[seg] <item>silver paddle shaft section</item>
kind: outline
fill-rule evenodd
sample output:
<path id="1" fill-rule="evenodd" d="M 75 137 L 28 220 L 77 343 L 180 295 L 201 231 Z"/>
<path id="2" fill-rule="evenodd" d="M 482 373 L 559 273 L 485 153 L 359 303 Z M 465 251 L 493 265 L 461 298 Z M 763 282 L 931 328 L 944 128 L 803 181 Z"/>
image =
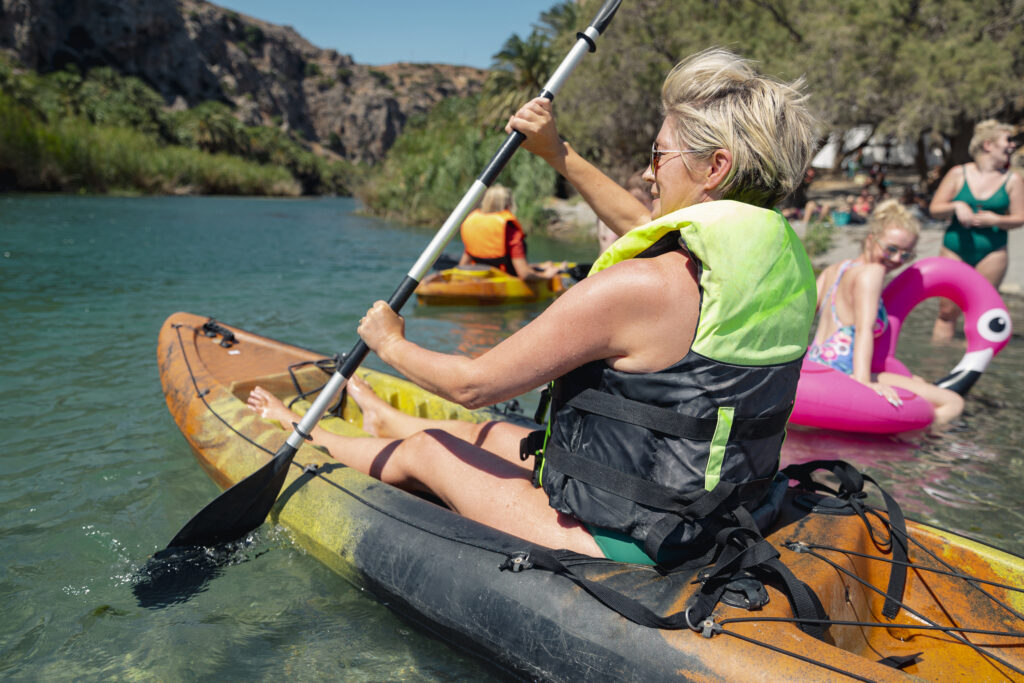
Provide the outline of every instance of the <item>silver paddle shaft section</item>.
<path id="1" fill-rule="evenodd" d="M 319 422 L 321 417 L 325 414 L 331 401 L 346 384 L 348 378 L 340 372 L 335 372 L 287 439 L 287 444 L 297 450 L 302 444 L 305 439 L 305 435 L 310 435 Z"/>
<path id="2" fill-rule="evenodd" d="M 488 187 L 492 184 L 513 154 L 526 137 L 515 130 L 506 140 L 481 175 L 477 178 L 449 216 L 419 258 L 408 272 L 408 277 L 419 283 L 426 275 L 467 216 L 479 202 Z M 579 34 L 579 39 L 546 83 L 540 95 L 550 100 L 558 93 L 588 51 L 592 51 L 596 40 L 601 32 L 592 25 Z M 609 4 L 614 4 L 617 10 L 618 2 Z"/>
<path id="3" fill-rule="evenodd" d="M 421 281 L 431 268 L 445 247 L 452 239 L 466 217 L 478 203 L 489 186 L 477 178 L 463 197 L 409 271 L 408 276 L 417 282 Z"/>
<path id="4" fill-rule="evenodd" d="M 478 203 L 525 138 L 521 132 L 513 131 L 492 158 L 488 165 L 461 199 L 414 264 L 389 301 L 389 306 L 398 313 L 417 285 L 429 271 L 466 217 Z M 337 370 L 289 437 L 286 443 L 296 450 L 313 430 L 331 403 L 369 351 L 368 347 L 360 340 Z M 578 35 L 578 40 L 547 81 L 540 95 L 552 101 L 588 51 L 594 51 L 596 40 L 611 21 L 619 6 L 621 0 L 610 0 L 602 6 L 591 25 Z"/>

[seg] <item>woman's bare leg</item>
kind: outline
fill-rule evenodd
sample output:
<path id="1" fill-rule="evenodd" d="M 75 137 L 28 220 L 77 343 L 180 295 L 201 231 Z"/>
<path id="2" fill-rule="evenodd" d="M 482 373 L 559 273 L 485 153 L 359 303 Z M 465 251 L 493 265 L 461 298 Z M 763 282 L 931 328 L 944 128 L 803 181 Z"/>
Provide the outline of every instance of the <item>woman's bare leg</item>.
<path id="1" fill-rule="evenodd" d="M 416 433 L 430 429 L 439 429 L 511 461 L 522 467 L 528 467 L 519 458 L 519 442 L 531 431 L 524 427 L 505 422 L 493 421 L 482 423 L 471 423 L 458 420 L 437 420 L 409 415 L 392 406 L 375 394 L 371 387 L 360 378 L 353 376 L 347 383 L 349 395 L 357 403 L 363 414 L 363 429 L 374 436 L 393 438 L 406 438 Z"/>
<path id="2" fill-rule="evenodd" d="M 942 428 L 948 425 L 962 414 L 965 405 L 963 397 L 951 390 L 939 387 L 917 377 L 910 377 L 893 373 L 884 372 L 878 374 L 878 381 L 913 392 L 933 405 L 935 412 L 934 427 Z"/>
<path id="3" fill-rule="evenodd" d="M 519 465 L 442 430 L 432 429 L 416 433 L 405 439 L 346 437 L 334 434 L 317 427 L 312 434 L 314 442 L 325 447 L 338 460 L 351 467 L 390 484 L 409 490 L 431 492 L 461 515 L 530 541 L 550 547 L 564 548 L 598 557 L 603 556 L 592 536 L 580 522 L 551 508 L 544 490 L 532 486 L 529 471 Z M 298 418 L 274 396 L 258 386 L 250 395 L 248 404 L 262 417 L 288 423 Z"/>
<path id="4" fill-rule="evenodd" d="M 998 290 L 1004 278 L 1008 268 L 1008 251 L 1004 248 L 990 253 L 983 258 L 976 266 L 976 270 L 981 274 Z"/>
<path id="5" fill-rule="evenodd" d="M 946 298 L 939 298 L 939 313 L 933 327 L 932 342 L 950 342 L 954 336 L 956 322 L 960 315 L 960 309 L 956 304 Z M 939 257 L 962 261 L 956 253 L 943 246 L 940 250 Z"/>

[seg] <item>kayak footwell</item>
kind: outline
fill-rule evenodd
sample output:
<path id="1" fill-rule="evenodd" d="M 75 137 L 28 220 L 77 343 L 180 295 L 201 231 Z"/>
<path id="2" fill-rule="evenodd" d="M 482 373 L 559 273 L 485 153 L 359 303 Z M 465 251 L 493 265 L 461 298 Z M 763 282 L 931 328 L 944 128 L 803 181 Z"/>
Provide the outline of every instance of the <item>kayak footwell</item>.
<path id="1" fill-rule="evenodd" d="M 1024 680 L 1024 559 L 972 540 L 916 522 L 908 522 L 910 564 L 900 612 L 891 620 L 882 613 L 892 563 L 884 510 L 868 516 L 875 538 L 857 515 L 825 514 L 813 505 L 823 497 L 790 488 L 779 521 L 767 536 L 785 565 L 816 593 L 831 621 L 821 640 L 798 629 L 787 597 L 773 585 L 766 586 L 769 602 L 756 612 L 718 603 L 708 638 L 690 630 L 658 630 L 637 625 L 609 609 L 565 577 L 545 570 L 504 571 L 499 568 L 517 553 L 531 553 L 530 543 L 456 515 L 442 506 L 387 485 L 341 465 L 320 449 L 303 445 L 269 521 L 289 528 L 296 542 L 349 581 L 364 588 L 426 630 L 518 676 L 554 681 L 687 679 L 704 681 L 797 680 Z M 157 348 L 161 378 L 169 409 L 203 467 L 222 488 L 240 480 L 266 462 L 288 434 L 278 425 L 256 417 L 244 404 L 248 393 L 257 383 L 283 398 L 316 388 L 328 380 L 328 372 L 313 364 L 288 371 L 291 364 L 324 361 L 323 355 L 221 324 L 236 340 L 222 347 L 223 336 L 207 337 L 202 328 L 209 318 L 178 312 L 164 323 Z M 697 570 L 666 575 L 653 568 L 586 557 L 573 563 L 573 571 L 640 601 L 658 615 L 683 611 L 697 588 Z M 420 416 L 480 421 L 502 417 L 493 410 L 467 411 L 394 376 L 362 369 L 358 373 L 393 406 Z M 324 419 L 324 428 L 361 436 L 361 417 L 353 401 L 343 400 L 336 416 Z"/>

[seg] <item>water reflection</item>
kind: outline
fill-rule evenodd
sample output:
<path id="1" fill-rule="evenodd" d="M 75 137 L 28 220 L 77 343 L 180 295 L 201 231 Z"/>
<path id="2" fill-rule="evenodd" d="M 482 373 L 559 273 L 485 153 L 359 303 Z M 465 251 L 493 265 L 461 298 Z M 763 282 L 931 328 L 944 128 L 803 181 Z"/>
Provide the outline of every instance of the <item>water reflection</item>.
<path id="1" fill-rule="evenodd" d="M 474 308 L 467 307 L 417 306 L 415 310 L 415 318 L 430 322 L 443 337 L 437 340 L 439 345 L 456 353 L 473 357 L 480 355 L 527 324 L 543 310 L 543 304 L 526 306 Z"/>

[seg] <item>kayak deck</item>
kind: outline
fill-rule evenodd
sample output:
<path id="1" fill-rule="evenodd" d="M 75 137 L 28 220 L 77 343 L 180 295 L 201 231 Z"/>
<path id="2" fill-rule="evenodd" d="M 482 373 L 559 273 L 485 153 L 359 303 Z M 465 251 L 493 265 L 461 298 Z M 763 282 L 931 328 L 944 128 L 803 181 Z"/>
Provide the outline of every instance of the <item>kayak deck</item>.
<path id="1" fill-rule="evenodd" d="M 1024 680 L 1024 593 L 1024 562 L 1019 557 L 926 525 L 910 522 L 910 566 L 901 612 L 892 620 L 881 615 L 891 564 L 888 549 L 874 542 L 858 516 L 814 513 L 790 492 L 776 527 L 767 537 L 785 564 L 818 595 L 833 623 L 821 641 L 797 629 L 786 595 L 768 585 L 769 602 L 756 612 L 719 604 L 714 613 L 717 630 L 707 638 L 692 631 L 661 631 L 638 626 L 605 607 L 564 577 L 545 571 L 500 572 L 503 561 L 529 547 L 519 539 L 461 517 L 439 505 L 381 483 L 341 465 L 320 449 L 304 444 L 269 520 L 290 527 L 297 542 L 328 566 L 433 633 L 519 675 L 552 680 L 682 678 L 697 680 L 817 680 L 843 673 L 864 680 Z M 288 434 L 276 424 L 258 418 L 244 405 L 248 392 L 257 383 L 283 398 L 324 384 L 329 374 L 313 364 L 289 371 L 288 365 L 323 361 L 323 355 L 220 324 L 236 341 L 223 347 L 224 335 L 205 336 L 206 317 L 175 313 L 160 333 L 158 356 L 168 407 L 204 469 L 223 488 L 241 479 L 266 462 Z M 663 575 L 653 568 L 591 558 L 574 569 L 643 602 L 663 615 L 683 609 L 695 590 L 693 574 Z M 359 370 L 376 392 L 397 408 L 420 416 L 480 421 L 500 417 L 495 411 L 468 411 L 387 374 Z M 326 418 L 322 426 L 342 434 L 363 435 L 358 407 L 346 399 L 337 417 Z M 951 574 L 971 574 L 973 583 Z M 875 531 L 885 536 L 877 519 Z"/>

